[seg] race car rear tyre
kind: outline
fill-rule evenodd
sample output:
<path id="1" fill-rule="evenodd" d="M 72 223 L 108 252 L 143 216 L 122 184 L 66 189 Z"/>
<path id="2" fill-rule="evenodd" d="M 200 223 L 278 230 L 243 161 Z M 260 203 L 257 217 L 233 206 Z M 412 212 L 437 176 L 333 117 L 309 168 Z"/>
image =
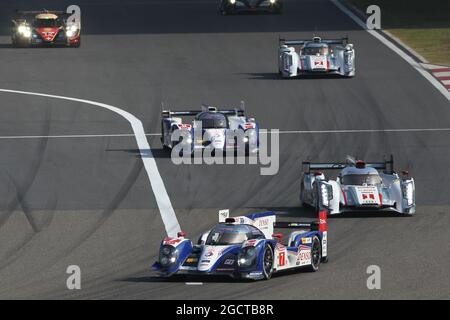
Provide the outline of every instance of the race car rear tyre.
<path id="1" fill-rule="evenodd" d="M 263 272 L 264 280 L 267 280 L 271 278 L 273 273 L 274 257 L 273 249 L 270 245 L 266 244 L 264 249 L 263 264 Z"/>
<path id="2" fill-rule="evenodd" d="M 312 241 L 311 250 L 311 261 L 310 270 L 311 272 L 315 272 L 319 270 L 319 268 L 321 261 L 321 244 L 319 238 L 316 236 L 314 236 Z"/>
<path id="3" fill-rule="evenodd" d="M 305 203 L 303 199 L 304 199 L 304 186 L 303 181 L 301 181 L 300 190 L 299 203 L 299 207 L 302 208 L 305 206 Z"/>

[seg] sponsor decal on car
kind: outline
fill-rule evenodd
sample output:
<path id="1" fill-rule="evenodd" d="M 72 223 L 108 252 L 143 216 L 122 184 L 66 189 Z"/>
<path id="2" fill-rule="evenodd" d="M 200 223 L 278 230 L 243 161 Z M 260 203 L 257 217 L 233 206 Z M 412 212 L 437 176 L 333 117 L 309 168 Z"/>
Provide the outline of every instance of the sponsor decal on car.
<path id="1" fill-rule="evenodd" d="M 311 251 L 308 246 L 308 249 L 305 249 L 305 247 L 300 247 L 299 250 L 297 257 L 296 265 L 299 266 L 309 265 L 311 262 Z"/>
<path id="2" fill-rule="evenodd" d="M 224 261 L 224 265 L 233 265 L 235 261 L 234 259 L 227 259 Z"/>
<path id="3" fill-rule="evenodd" d="M 175 245 L 182 241 L 181 239 L 175 238 L 166 238 L 165 240 L 164 238 L 163 244 L 166 245 Z"/>
<path id="4" fill-rule="evenodd" d="M 307 237 L 305 238 L 301 238 L 301 243 L 304 244 L 310 244 L 312 243 L 312 239 L 311 237 Z"/>
<path id="5" fill-rule="evenodd" d="M 257 241 L 256 239 L 252 239 L 247 241 L 246 240 L 245 246 L 255 246 L 257 242 Z"/>

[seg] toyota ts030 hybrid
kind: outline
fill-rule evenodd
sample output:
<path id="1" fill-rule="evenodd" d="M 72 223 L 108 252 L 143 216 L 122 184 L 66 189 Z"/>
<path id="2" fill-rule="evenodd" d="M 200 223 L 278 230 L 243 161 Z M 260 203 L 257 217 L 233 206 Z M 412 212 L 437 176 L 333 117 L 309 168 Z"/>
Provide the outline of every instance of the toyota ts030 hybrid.
<path id="1" fill-rule="evenodd" d="M 415 213 L 415 188 L 414 179 L 410 177 L 408 171 L 403 171 L 401 178 L 393 169 L 393 157 L 382 162 L 366 163 L 360 160 L 356 161 L 349 157 L 346 163 L 319 163 L 303 162 L 304 172 L 301 179 L 301 186 L 300 197 L 301 203 L 309 205 L 319 210 L 326 208 L 330 214 L 335 214 L 352 211 L 375 211 L 386 210 L 408 215 Z M 336 180 L 327 179 L 322 170 L 340 170 Z"/>
<path id="2" fill-rule="evenodd" d="M 348 38 L 336 39 L 323 39 L 319 37 L 315 37 L 311 40 L 291 40 L 279 39 L 279 55 L 278 62 L 279 73 L 282 77 L 286 78 L 309 74 L 331 74 L 340 75 L 346 77 L 353 77 L 355 74 L 355 51 L 352 44 L 348 43 Z"/>
<path id="3" fill-rule="evenodd" d="M 282 0 L 221 0 L 219 10 L 223 14 L 229 14 L 245 12 L 260 12 L 275 13 L 279 14 L 282 13 L 283 3 L 282 5 Z"/>
<path id="4" fill-rule="evenodd" d="M 55 46 L 57 45 L 73 47 L 79 47 L 81 42 L 80 33 L 80 23 L 68 22 L 69 14 L 62 11 L 16 11 L 12 22 L 11 29 L 12 45 L 18 47 L 41 46 Z"/>
<path id="5" fill-rule="evenodd" d="M 219 215 L 219 223 L 210 230 L 202 234 L 196 244 L 186 238 L 184 232 L 179 232 L 177 237 L 173 238 L 167 237 L 161 243 L 158 261 L 154 263 L 153 269 L 159 271 L 163 277 L 175 274 L 211 275 L 226 275 L 231 277 L 257 280 L 271 278 L 273 273 L 294 268 L 304 267 L 312 271 L 317 271 L 321 262 L 327 262 L 327 232 L 326 211 L 319 214 L 319 222 L 306 223 L 296 222 L 276 222 L 275 212 L 256 213 L 245 216 L 229 217 L 229 210 L 220 210 Z M 273 233 L 274 228 L 288 228 L 296 230 L 287 235 L 286 243 L 282 241 L 283 234 Z"/>
<path id="6" fill-rule="evenodd" d="M 188 144 L 192 153 L 197 149 L 201 149 L 210 148 L 215 150 L 219 149 L 224 151 L 229 150 L 237 151 L 242 149 L 242 152 L 249 153 L 257 153 L 259 146 L 259 127 L 254 118 L 246 118 L 243 102 L 239 108 L 231 109 L 219 109 L 215 107 L 207 106 L 202 106 L 202 110 L 180 111 L 172 111 L 166 110 L 162 111 L 162 119 L 161 128 L 162 132 L 161 141 L 164 147 L 169 148 L 173 148 L 179 143 Z M 193 120 L 187 122 L 181 117 L 193 117 Z M 177 131 L 178 135 L 173 134 Z"/>

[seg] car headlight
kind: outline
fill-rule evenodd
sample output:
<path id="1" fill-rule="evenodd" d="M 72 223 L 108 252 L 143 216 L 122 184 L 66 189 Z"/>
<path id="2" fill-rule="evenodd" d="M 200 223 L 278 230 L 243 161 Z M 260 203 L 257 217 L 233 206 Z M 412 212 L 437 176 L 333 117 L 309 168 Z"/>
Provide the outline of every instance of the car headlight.
<path id="1" fill-rule="evenodd" d="M 414 203 L 414 194 L 413 183 L 411 180 L 404 185 L 403 194 L 403 196 L 406 200 L 408 206 L 412 206 Z"/>
<path id="2" fill-rule="evenodd" d="M 235 4 L 236 2 L 236 0 L 229 0 L 230 4 Z"/>
<path id="3" fill-rule="evenodd" d="M 244 136 L 243 140 L 245 143 L 251 142 L 252 143 L 256 143 L 257 141 L 257 133 L 255 129 L 249 129 L 245 131 L 245 138 Z"/>
<path id="4" fill-rule="evenodd" d="M 162 267 L 167 267 L 176 262 L 177 258 L 177 251 L 174 247 L 169 245 L 165 245 L 160 249 L 159 260 L 159 261 Z"/>
<path id="5" fill-rule="evenodd" d="M 27 27 L 24 25 L 20 25 L 18 28 L 18 32 L 20 33 L 24 33 L 26 31 Z"/>
<path id="6" fill-rule="evenodd" d="M 66 36 L 69 37 L 74 37 L 72 36 L 76 35 L 76 33 L 78 29 L 79 28 L 75 25 L 68 25 L 70 26 L 66 26 Z"/>
<path id="7" fill-rule="evenodd" d="M 257 249 L 254 247 L 244 247 L 239 254 L 238 259 L 238 265 L 247 267 L 252 265 L 256 259 L 257 253 Z"/>
<path id="8" fill-rule="evenodd" d="M 276 0 L 270 0 L 271 5 L 272 4 L 275 4 Z"/>
<path id="9" fill-rule="evenodd" d="M 29 38 L 27 37 L 31 37 L 31 31 L 30 27 L 24 24 L 23 24 L 18 27 L 18 32 L 23 36 Z"/>

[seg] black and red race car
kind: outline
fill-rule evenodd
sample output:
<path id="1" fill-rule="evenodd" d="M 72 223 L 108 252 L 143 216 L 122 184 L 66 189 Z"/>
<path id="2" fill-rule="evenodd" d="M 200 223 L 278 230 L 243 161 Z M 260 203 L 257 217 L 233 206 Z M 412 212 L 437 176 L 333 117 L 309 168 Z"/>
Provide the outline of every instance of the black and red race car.
<path id="1" fill-rule="evenodd" d="M 12 44 L 16 47 L 47 46 L 58 46 L 79 47 L 81 43 L 80 28 L 80 22 L 68 22 L 69 14 L 63 11 L 50 11 L 45 10 L 41 11 L 16 11 L 12 20 L 11 29 Z"/>

